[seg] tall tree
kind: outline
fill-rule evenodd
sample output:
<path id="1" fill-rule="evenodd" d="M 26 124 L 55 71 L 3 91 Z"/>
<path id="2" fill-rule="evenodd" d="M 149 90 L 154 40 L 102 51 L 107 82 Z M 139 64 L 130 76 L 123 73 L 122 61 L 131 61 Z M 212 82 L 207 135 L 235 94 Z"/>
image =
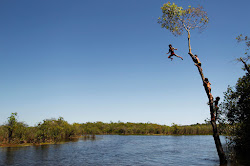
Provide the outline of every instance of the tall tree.
<path id="1" fill-rule="evenodd" d="M 163 15 L 158 19 L 158 23 L 160 23 L 162 28 L 165 28 L 170 31 L 173 35 L 177 36 L 183 34 L 183 31 L 186 31 L 188 36 L 188 45 L 189 51 L 188 53 L 197 67 L 198 70 L 202 80 L 203 84 L 205 90 L 209 101 L 211 120 L 211 124 L 213 128 L 213 135 L 218 154 L 220 159 L 220 163 L 222 164 L 226 164 L 227 162 L 225 154 L 223 150 L 219 136 L 219 134 L 216 123 L 216 119 L 214 114 L 218 108 L 217 103 L 218 105 L 218 101 L 215 102 L 216 105 L 214 107 L 214 102 L 211 90 L 210 84 L 207 78 L 204 77 L 203 71 L 201 67 L 201 64 L 196 55 L 195 57 L 191 51 L 191 45 L 190 41 L 191 35 L 191 30 L 196 30 L 194 29 L 202 30 L 204 29 L 209 21 L 207 14 L 203 9 L 201 6 L 200 6 L 196 8 L 190 6 L 186 9 L 181 8 L 183 7 L 179 7 L 174 3 L 171 4 L 169 1 L 168 3 L 164 4 L 161 8 Z"/>
<path id="2" fill-rule="evenodd" d="M 12 143 L 11 142 L 13 135 L 14 132 L 17 126 L 17 118 L 16 120 L 17 113 L 12 113 L 10 117 L 8 117 L 8 124 L 6 126 L 8 130 L 8 143 Z"/>

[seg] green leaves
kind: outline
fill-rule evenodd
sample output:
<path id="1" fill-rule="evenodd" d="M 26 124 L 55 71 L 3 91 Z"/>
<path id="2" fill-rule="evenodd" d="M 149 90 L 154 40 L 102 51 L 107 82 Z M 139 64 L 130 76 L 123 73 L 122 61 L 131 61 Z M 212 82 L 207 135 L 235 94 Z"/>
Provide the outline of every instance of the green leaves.
<path id="1" fill-rule="evenodd" d="M 160 23 L 162 28 L 164 28 L 168 29 L 173 33 L 176 35 L 180 35 L 182 32 L 182 30 L 180 24 L 179 19 L 184 12 L 182 7 L 178 7 L 175 3 L 171 4 L 169 1 L 168 3 L 164 4 L 163 5 L 161 8 L 163 14 L 161 18 L 160 16 L 158 19 L 158 23 Z"/>
<path id="2" fill-rule="evenodd" d="M 183 30 L 189 31 L 196 28 L 200 29 L 200 30 L 206 27 L 206 25 L 209 21 L 207 14 L 203 9 L 201 6 L 196 8 L 191 8 L 191 6 L 188 6 L 188 8 L 184 10 L 182 7 L 178 7 L 175 3 L 172 3 L 168 2 L 161 7 L 162 12 L 162 16 L 158 18 L 158 23 L 162 25 L 160 26 L 167 29 L 176 36 L 182 34 Z"/>
<path id="3" fill-rule="evenodd" d="M 17 113 L 12 113 L 10 117 L 8 117 L 8 125 L 7 125 L 10 130 L 14 130 L 16 128 L 17 122 L 17 118 L 16 120 Z"/>
<path id="4" fill-rule="evenodd" d="M 239 78 L 234 88 L 230 87 L 227 90 L 224 94 L 224 101 L 221 105 L 222 111 L 221 116 L 222 118 L 221 123 L 227 124 L 228 125 L 227 130 L 227 134 L 231 135 L 230 144 L 228 145 L 233 146 L 233 147 L 236 152 L 242 154 L 240 155 L 244 155 L 249 156 L 250 143 L 250 135 L 249 131 L 250 121 L 250 111 L 249 113 L 250 107 L 250 75 L 248 74 L 247 74 L 240 78 Z"/>

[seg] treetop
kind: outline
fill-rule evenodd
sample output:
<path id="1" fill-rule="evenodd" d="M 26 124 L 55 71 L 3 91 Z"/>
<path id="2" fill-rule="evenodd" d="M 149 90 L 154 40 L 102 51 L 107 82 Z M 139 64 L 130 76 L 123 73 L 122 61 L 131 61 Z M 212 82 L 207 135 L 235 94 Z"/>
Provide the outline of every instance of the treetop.
<path id="1" fill-rule="evenodd" d="M 166 2 L 161 8 L 162 12 L 162 16 L 158 18 L 158 23 L 161 24 L 161 27 L 170 30 L 170 32 L 176 36 L 182 34 L 183 30 L 189 31 L 193 29 L 197 28 L 200 30 L 204 29 L 209 21 L 208 17 L 206 12 L 204 11 L 202 6 L 197 7 L 197 8 L 189 6 L 188 7 L 187 9 L 183 9 L 182 7 L 178 7 L 175 3 Z"/>

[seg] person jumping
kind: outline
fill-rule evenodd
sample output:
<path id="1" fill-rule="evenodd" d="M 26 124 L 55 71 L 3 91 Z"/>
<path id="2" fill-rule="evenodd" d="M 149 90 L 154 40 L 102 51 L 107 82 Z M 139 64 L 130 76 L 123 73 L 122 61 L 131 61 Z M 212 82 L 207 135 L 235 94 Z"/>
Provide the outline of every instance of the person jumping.
<path id="1" fill-rule="evenodd" d="M 171 62 L 173 60 L 172 56 L 175 56 L 182 59 L 183 61 L 183 58 L 174 53 L 174 50 L 178 50 L 175 48 L 171 46 L 173 45 L 169 44 L 169 52 L 165 54 L 167 54 L 172 53 L 167 57 L 171 59 Z"/>

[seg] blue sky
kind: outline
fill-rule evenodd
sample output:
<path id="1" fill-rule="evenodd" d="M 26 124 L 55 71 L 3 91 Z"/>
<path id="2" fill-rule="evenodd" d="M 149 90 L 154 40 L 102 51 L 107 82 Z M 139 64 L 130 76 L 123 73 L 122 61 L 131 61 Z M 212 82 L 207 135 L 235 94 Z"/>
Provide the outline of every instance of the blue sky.
<path id="1" fill-rule="evenodd" d="M 198 123 L 203 123 L 205 119 L 209 117 L 209 108 L 206 103 L 208 101 L 198 72 L 188 54 L 187 37 L 185 33 L 181 36 L 175 37 L 168 31 L 157 24 L 157 19 L 161 14 L 160 7 L 168 1 L 158 0 L 129 0 L 125 1 L 117 0 L 76 0 L 72 1 L 66 0 L 26 0 L 22 1 L 16 0 L 1 0 L 0 5 L 0 104 L 0 124 L 4 124 L 12 112 L 17 112 L 19 120 L 25 122 L 29 125 L 34 125 L 45 119 L 62 117 L 70 123 L 76 122 L 80 123 L 101 121 L 106 122 L 114 121 L 135 122 L 147 122 L 170 125 L 174 123 L 183 125 Z M 250 1 L 246 0 L 235 1 L 231 0 L 178 0 L 173 2 L 184 7 L 202 5 L 208 13 L 210 22 L 206 30 L 201 33 L 195 31 L 191 32 L 191 38 L 192 52 L 199 55 L 205 75 L 211 81 L 212 95 L 222 97 L 228 86 L 235 84 L 238 78 L 245 73 L 241 69 L 242 65 L 233 60 L 244 54 L 244 46 L 236 42 L 235 37 L 241 33 L 248 35 L 250 26 L 249 11 Z M 168 47 L 170 43 L 177 49 L 176 53 L 184 58 L 183 61 L 176 58 L 171 62 L 167 57 Z"/>

